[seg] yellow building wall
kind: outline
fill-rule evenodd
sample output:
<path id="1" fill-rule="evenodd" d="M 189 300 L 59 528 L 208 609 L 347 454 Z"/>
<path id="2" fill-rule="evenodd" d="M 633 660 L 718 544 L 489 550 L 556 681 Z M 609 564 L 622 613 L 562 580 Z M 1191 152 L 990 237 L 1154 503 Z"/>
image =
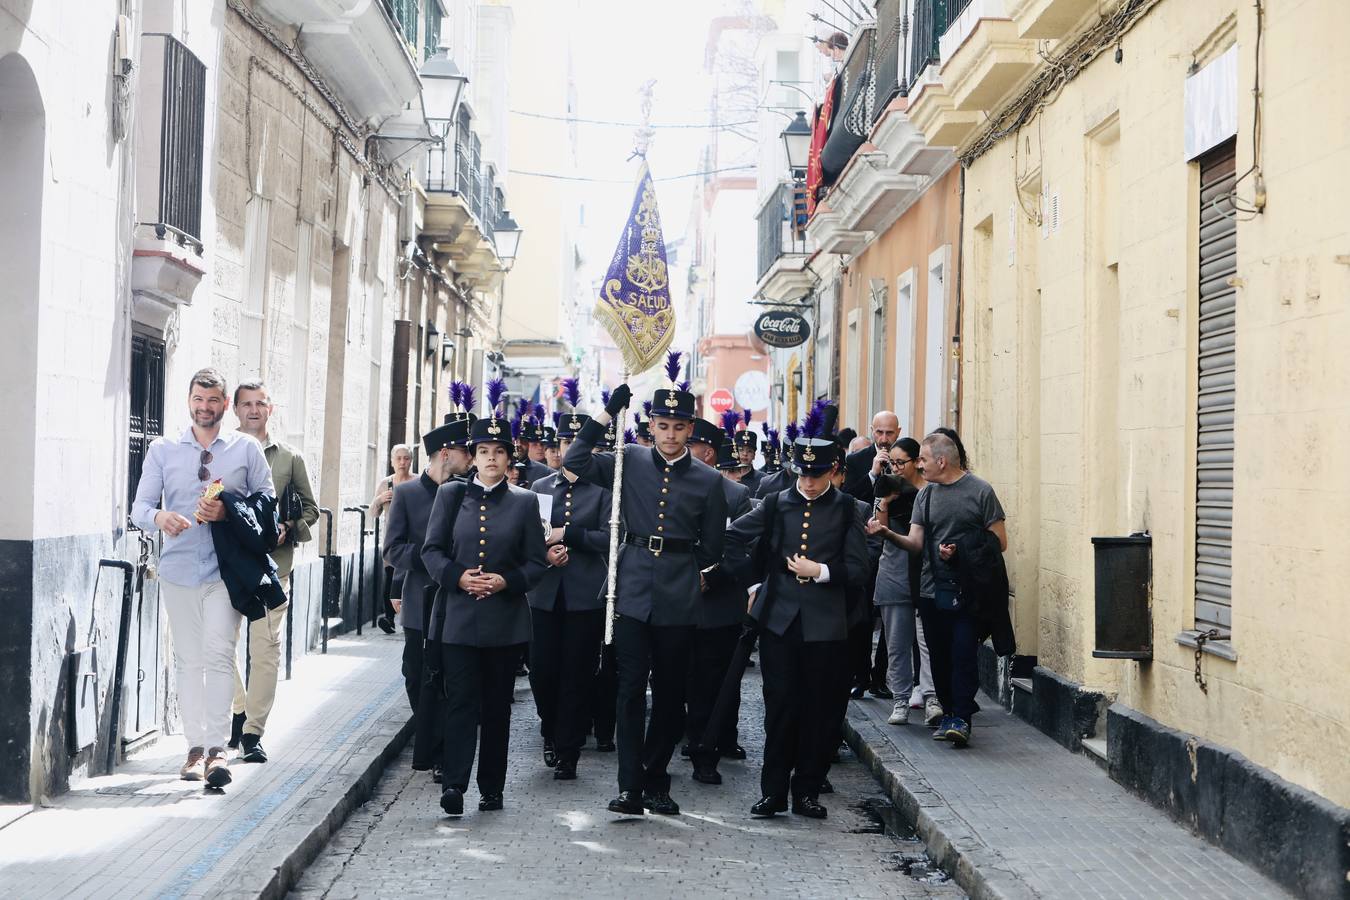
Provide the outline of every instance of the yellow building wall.
<path id="1" fill-rule="evenodd" d="M 1350 677 L 1347 531 L 1350 523 L 1350 353 L 1350 81 L 1350 19 L 1341 0 L 1267 5 L 1262 51 L 1263 168 L 1270 203 L 1263 215 L 1238 224 L 1237 399 L 1235 468 L 1232 661 L 1205 655 L 1208 695 L 1194 683 L 1194 654 L 1174 639 L 1194 623 L 1198 168 L 1183 159 L 1184 82 L 1193 60 L 1202 66 L 1236 40 L 1239 47 L 1237 172 L 1251 166 L 1255 15 L 1251 4 L 1217 0 L 1166 0 L 1141 19 L 1122 41 L 1123 63 L 1103 52 L 1037 118 L 975 161 L 967 170 L 963 224 L 964 335 L 962 431 L 1007 508 L 1020 649 L 1067 678 L 1110 694 L 1164 723 L 1238 750 L 1259 764 L 1344 806 L 1350 800 Z M 1151 664 L 1093 659 L 1094 604 L 1091 536 L 1152 532 L 1154 658 Z M 1058 224 L 1035 221 L 1044 196 L 1058 199 Z M 1252 178 L 1239 191 L 1250 201 Z"/>

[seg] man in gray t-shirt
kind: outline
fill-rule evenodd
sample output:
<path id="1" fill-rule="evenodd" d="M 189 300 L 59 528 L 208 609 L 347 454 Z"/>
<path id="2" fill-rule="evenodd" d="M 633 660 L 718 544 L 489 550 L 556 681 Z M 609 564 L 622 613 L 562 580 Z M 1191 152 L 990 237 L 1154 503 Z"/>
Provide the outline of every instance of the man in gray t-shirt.
<path id="1" fill-rule="evenodd" d="M 992 486 L 978 476 L 962 471 L 957 479 L 949 483 L 931 482 L 923 487 L 915 500 L 911 523 L 924 528 L 926 540 L 935 542 L 937 546 L 952 545 L 959 536 L 984 530 L 993 530 L 996 525 L 1001 525 L 1006 517 Z M 921 597 L 931 600 L 934 596 L 934 574 L 930 560 L 937 559 L 937 575 L 950 583 L 956 580 L 954 568 L 939 551 L 929 555 L 926 549 L 922 555 Z"/>
<path id="2" fill-rule="evenodd" d="M 919 463 L 927 484 L 916 498 L 909 532 L 892 540 L 903 549 L 923 554 L 919 612 L 928 646 L 935 690 L 945 712 L 935 737 L 963 746 L 969 742 L 972 716 L 980 709 L 974 697 L 978 688 L 978 623 L 974 609 L 941 610 L 935 601 L 938 586 L 955 584 L 954 560 L 958 537 L 974 535 L 986 530 L 996 535 L 1001 550 L 1007 550 L 1005 515 L 991 485 L 960 467 L 960 454 L 954 441 L 943 433 L 929 434 L 921 444 Z"/>

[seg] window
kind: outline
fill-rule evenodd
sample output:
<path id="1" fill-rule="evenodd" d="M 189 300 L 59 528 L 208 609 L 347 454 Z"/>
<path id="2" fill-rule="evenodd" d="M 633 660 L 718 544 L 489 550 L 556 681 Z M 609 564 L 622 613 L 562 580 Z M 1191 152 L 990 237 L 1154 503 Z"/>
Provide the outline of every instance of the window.
<path id="1" fill-rule="evenodd" d="M 269 274 L 270 231 L 270 201 L 255 195 L 247 202 L 243 259 L 244 273 L 239 345 L 238 380 L 262 378 L 265 358 L 266 316 L 267 304 L 266 299 Z"/>
<path id="2" fill-rule="evenodd" d="M 868 409 L 863 412 L 868 419 L 885 405 L 886 333 L 886 314 L 888 285 L 884 279 L 871 279 L 870 284 L 871 316 L 871 344 L 869 356 L 870 383 Z"/>
<path id="3" fill-rule="evenodd" d="M 129 433 L 128 505 L 134 497 L 140 479 L 145 454 L 151 441 L 163 434 L 164 387 L 165 371 L 165 344 L 160 338 L 144 334 L 133 334 L 131 352 Z"/>
<path id="4" fill-rule="evenodd" d="M 1200 158 L 1198 294 L 1199 348 L 1198 352 L 1195 614 L 1195 628 L 1203 632 L 1215 627 L 1223 635 L 1231 632 L 1232 540 L 1236 347 L 1235 334 L 1236 290 L 1232 282 L 1237 270 L 1237 232 L 1230 195 L 1235 179 L 1235 141 L 1230 139 Z"/>
<path id="5" fill-rule="evenodd" d="M 310 314 L 312 283 L 312 262 L 313 224 L 301 222 L 297 231 L 297 255 L 296 278 L 292 316 L 290 360 L 288 392 L 282 418 L 289 443 L 303 454 L 308 403 Z"/>
<path id="6" fill-rule="evenodd" d="M 923 430 L 925 435 L 944 424 L 945 411 L 943 402 L 946 373 L 946 330 L 945 321 L 947 292 L 946 287 L 947 260 L 950 247 L 945 245 L 930 254 L 927 292 L 925 340 L 924 344 L 925 368 Z"/>
<path id="7" fill-rule="evenodd" d="M 912 269 L 902 274 L 897 280 L 895 363 L 895 389 L 894 408 L 904 434 L 911 434 L 913 430 L 912 413 L 912 404 L 914 385 L 915 314 L 913 298 L 914 273 Z"/>
<path id="8" fill-rule="evenodd" d="M 851 427 L 858 427 L 860 414 L 860 388 L 858 375 L 860 352 L 860 310 L 854 309 L 849 311 L 847 318 L 846 343 L 845 359 L 841 362 L 845 370 L 845 404 L 844 424 Z"/>

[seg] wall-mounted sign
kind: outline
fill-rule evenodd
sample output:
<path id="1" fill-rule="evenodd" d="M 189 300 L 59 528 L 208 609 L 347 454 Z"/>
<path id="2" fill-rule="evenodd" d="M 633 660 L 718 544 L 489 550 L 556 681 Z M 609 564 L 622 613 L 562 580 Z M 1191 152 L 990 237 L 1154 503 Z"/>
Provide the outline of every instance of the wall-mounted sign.
<path id="1" fill-rule="evenodd" d="M 769 381 L 767 376 L 763 371 L 755 370 L 748 370 L 739 376 L 734 386 L 733 391 L 736 402 L 743 408 L 755 411 L 765 409 L 769 404 Z"/>
<path id="2" fill-rule="evenodd" d="M 776 310 L 763 313 L 755 322 L 754 331 L 757 337 L 766 345 L 777 348 L 788 348 L 800 345 L 808 339 L 810 334 L 810 327 L 804 317 L 797 313 L 789 311 Z"/>
<path id="3" fill-rule="evenodd" d="M 709 405 L 715 412 L 719 414 L 728 410 L 734 405 L 734 398 L 732 394 L 728 389 L 720 388 L 708 395 L 708 401 Z"/>

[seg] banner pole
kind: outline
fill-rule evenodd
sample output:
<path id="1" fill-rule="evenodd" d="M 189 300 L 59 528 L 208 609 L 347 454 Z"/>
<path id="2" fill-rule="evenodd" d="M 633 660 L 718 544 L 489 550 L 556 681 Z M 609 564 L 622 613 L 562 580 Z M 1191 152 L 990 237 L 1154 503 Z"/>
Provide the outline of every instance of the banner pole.
<path id="1" fill-rule="evenodd" d="M 616 415 L 614 422 L 616 438 L 616 453 L 612 493 L 605 624 L 604 642 L 606 646 L 612 645 L 614 624 L 617 617 L 615 610 L 617 575 L 617 563 L 620 533 L 622 479 L 626 446 L 623 442 L 622 426 L 627 406 Z M 621 383 L 627 384 L 630 375 L 629 370 L 625 366 L 621 374 Z"/>

